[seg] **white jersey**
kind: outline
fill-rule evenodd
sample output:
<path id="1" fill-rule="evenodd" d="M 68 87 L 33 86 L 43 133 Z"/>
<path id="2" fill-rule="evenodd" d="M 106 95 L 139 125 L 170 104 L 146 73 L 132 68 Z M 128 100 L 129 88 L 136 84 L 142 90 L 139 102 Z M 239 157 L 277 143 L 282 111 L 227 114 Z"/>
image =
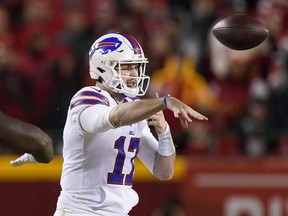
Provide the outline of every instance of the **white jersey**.
<path id="1" fill-rule="evenodd" d="M 151 133 L 146 121 L 142 121 L 132 125 L 115 128 L 109 122 L 108 127 L 98 133 L 88 133 L 84 131 L 78 119 L 82 111 L 92 106 L 98 106 L 100 110 L 110 110 L 118 104 L 109 94 L 109 93 L 94 86 L 82 88 L 72 99 L 69 108 L 63 136 L 64 140 L 63 153 L 64 160 L 61 178 L 61 186 L 62 190 L 58 200 L 57 206 L 58 212 L 63 210 L 67 213 L 79 215 L 123 216 L 128 214 L 132 207 L 138 203 L 138 194 L 132 189 L 132 185 L 134 170 L 134 158 L 138 156 L 152 173 L 153 168 L 158 146 L 158 142 Z M 132 98 L 126 97 L 123 102 L 138 100 L 138 98 Z M 101 115 L 95 112 L 93 115 Z"/>

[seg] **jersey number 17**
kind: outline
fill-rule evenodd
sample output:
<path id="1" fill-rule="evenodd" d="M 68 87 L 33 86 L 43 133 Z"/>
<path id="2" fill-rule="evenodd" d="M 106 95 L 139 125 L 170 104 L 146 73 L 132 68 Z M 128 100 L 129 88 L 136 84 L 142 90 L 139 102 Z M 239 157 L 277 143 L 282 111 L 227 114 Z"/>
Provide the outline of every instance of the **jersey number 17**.
<path id="1" fill-rule="evenodd" d="M 118 150 L 118 152 L 115 161 L 114 169 L 112 173 L 108 173 L 107 182 L 108 184 L 112 184 L 123 185 L 132 186 L 134 171 L 135 166 L 134 164 L 134 160 L 138 153 L 140 139 L 138 138 L 134 138 L 132 137 L 129 142 L 128 152 L 132 152 L 135 154 L 131 158 L 129 163 L 131 164 L 131 170 L 129 174 L 125 174 L 123 173 L 123 169 L 126 158 L 126 153 L 124 147 L 125 142 L 126 138 L 125 136 L 122 136 L 116 140 L 114 146 L 114 148 Z"/>

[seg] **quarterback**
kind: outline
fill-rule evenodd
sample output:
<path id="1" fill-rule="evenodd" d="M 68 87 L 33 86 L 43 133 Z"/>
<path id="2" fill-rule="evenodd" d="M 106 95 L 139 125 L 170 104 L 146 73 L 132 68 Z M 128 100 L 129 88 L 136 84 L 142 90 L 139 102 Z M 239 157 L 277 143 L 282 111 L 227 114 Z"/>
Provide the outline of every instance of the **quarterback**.
<path id="1" fill-rule="evenodd" d="M 127 216 L 129 212 L 138 202 L 138 194 L 133 189 L 134 159 L 137 157 L 146 165 L 150 172 L 160 180 L 170 180 L 173 176 L 176 153 L 169 127 L 164 117 L 162 110 L 167 109 L 171 110 L 176 118 L 180 120 L 183 127 L 187 127 L 194 117 L 199 120 L 207 120 L 207 118 L 169 94 L 160 97 L 156 94 L 155 98 L 149 99 L 139 99 L 146 93 L 150 78 L 144 73 L 148 61 L 144 54 L 141 46 L 136 39 L 129 35 L 118 33 L 110 33 L 102 36 L 94 42 L 89 52 L 90 77 L 96 80 L 95 86 L 88 86 L 81 89 L 72 97 L 68 111 L 64 132 L 63 156 L 64 160 L 61 178 L 61 192 L 58 198 L 57 206 L 54 216 L 86 216 L 90 215 L 99 216 Z M 151 132 L 149 126 L 154 126 L 158 139 Z"/>

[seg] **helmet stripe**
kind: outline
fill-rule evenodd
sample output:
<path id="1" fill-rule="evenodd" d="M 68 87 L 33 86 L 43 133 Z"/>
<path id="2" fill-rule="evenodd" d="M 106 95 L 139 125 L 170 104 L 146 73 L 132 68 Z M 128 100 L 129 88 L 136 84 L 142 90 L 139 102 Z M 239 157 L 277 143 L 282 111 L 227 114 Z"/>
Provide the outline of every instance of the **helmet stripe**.
<path id="1" fill-rule="evenodd" d="M 133 37 L 127 34 L 125 34 L 119 33 L 122 35 L 129 41 L 133 48 L 134 52 L 134 54 L 141 54 L 141 47 L 137 40 Z"/>

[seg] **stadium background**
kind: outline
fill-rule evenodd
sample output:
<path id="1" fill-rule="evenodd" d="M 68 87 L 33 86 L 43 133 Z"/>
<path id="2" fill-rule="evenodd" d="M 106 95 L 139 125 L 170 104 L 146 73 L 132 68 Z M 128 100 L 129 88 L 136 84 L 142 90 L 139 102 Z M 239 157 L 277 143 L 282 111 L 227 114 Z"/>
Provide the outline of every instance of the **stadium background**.
<path id="1" fill-rule="evenodd" d="M 208 124 L 194 121 L 188 129 L 182 129 L 169 111 L 165 113 L 170 124 L 177 148 L 178 157 L 175 177 L 172 182 L 157 182 L 141 164 L 136 168 L 135 187 L 139 192 L 140 202 L 131 215 L 164 216 L 163 209 L 171 212 L 173 205 L 177 211 L 176 216 L 189 215 L 238 216 L 282 216 L 287 215 L 287 187 L 288 123 L 288 29 L 287 25 L 288 5 L 287 0 L 119 0 L 1 0 L 0 8 L 0 110 L 7 114 L 39 126 L 53 137 L 56 157 L 49 165 L 26 165 L 17 169 L 9 167 L 9 161 L 17 151 L 0 146 L 1 159 L 0 178 L 0 215 L 51 215 L 55 208 L 56 198 L 59 193 L 59 178 L 61 167 L 62 131 L 70 98 L 82 86 L 93 84 L 89 79 L 87 67 L 87 53 L 92 42 L 99 36 L 109 31 L 121 31 L 132 35 L 141 43 L 150 62 L 146 71 L 151 77 L 151 86 L 146 97 L 154 97 L 155 90 L 161 95 L 168 92 L 184 101 L 210 118 Z M 248 51 L 240 52 L 227 49 L 217 42 L 209 33 L 215 21 L 235 13 L 246 13 L 262 21 L 270 31 L 270 36 L 261 46 Z"/>

